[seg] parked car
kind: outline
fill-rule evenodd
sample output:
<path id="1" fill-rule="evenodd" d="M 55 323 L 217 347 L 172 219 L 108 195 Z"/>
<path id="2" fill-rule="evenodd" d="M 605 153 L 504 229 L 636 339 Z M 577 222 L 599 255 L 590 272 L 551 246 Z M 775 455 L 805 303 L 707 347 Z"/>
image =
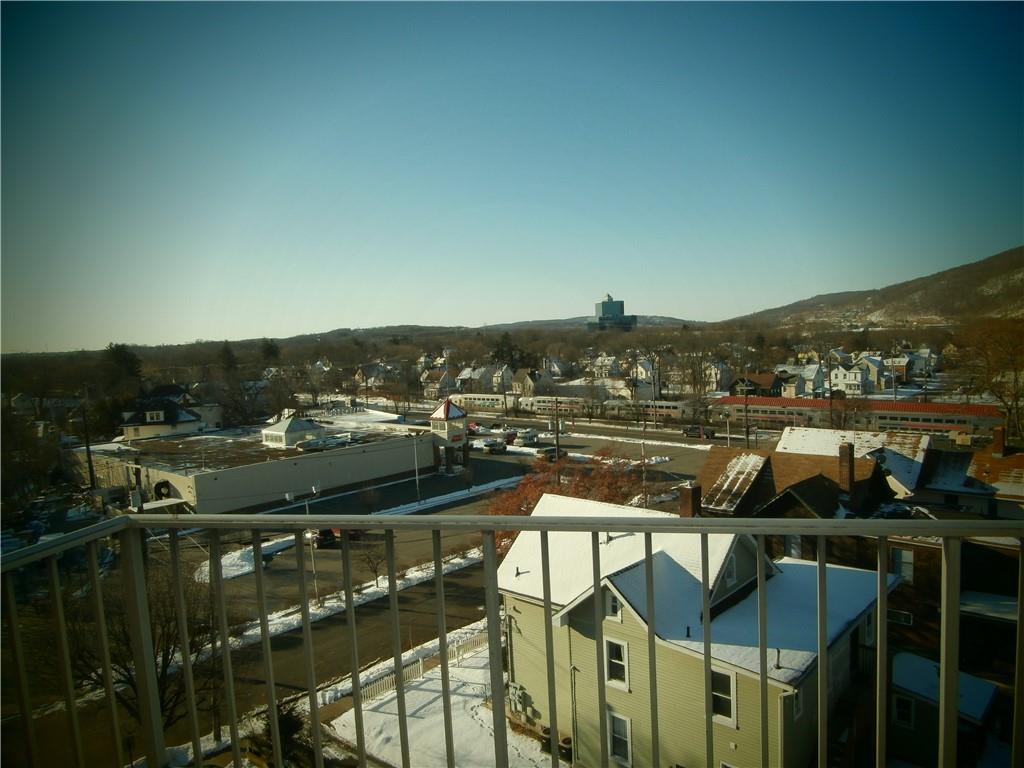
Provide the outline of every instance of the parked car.
<path id="1" fill-rule="evenodd" d="M 494 454 L 505 453 L 507 450 L 507 444 L 502 440 L 493 437 L 491 438 L 485 438 L 481 443 L 483 450 L 486 454 Z"/>
<path id="2" fill-rule="evenodd" d="M 715 430 L 701 425 L 691 425 L 683 429 L 683 433 L 685 437 L 705 439 L 715 438 Z"/>
<path id="3" fill-rule="evenodd" d="M 514 442 L 514 445 L 519 446 L 532 446 L 537 444 L 538 440 L 538 436 L 536 430 L 528 429 L 520 433 L 519 433 Z"/>
<path id="4" fill-rule="evenodd" d="M 564 458 L 569 454 L 563 449 L 557 449 L 552 446 L 550 447 L 546 447 L 538 450 L 537 455 L 538 459 L 543 459 L 549 462 L 553 462 L 559 458 Z"/>

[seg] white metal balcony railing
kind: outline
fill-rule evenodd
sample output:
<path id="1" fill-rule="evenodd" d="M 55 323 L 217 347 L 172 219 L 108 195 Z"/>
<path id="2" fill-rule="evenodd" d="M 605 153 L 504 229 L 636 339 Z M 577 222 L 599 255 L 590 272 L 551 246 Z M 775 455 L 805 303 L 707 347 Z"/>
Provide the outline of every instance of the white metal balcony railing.
<path id="1" fill-rule="evenodd" d="M 1013 537 L 1024 542 L 1024 528 L 1019 522 L 830 520 L 664 519 L 551 517 L 421 516 L 386 519 L 364 516 L 278 516 L 194 515 L 179 517 L 140 515 L 115 518 L 69 535 L 56 542 L 37 544 L 5 557 L 2 564 L 4 613 L 14 665 L 26 764 L 41 765 L 31 706 L 29 673 L 19 627 L 13 576 L 27 566 L 45 561 L 57 630 L 56 645 L 71 741 L 78 766 L 84 764 L 66 627 L 60 601 L 61 587 L 57 558 L 65 551 L 84 546 L 97 627 L 99 649 L 118 765 L 123 765 L 112 670 L 103 618 L 102 584 L 97 561 L 97 542 L 112 535 L 118 537 L 142 724 L 139 734 L 150 767 L 168 764 L 155 673 L 155 663 L 145 586 L 144 537 L 147 529 L 168 529 L 172 578 L 178 594 L 176 609 L 182 648 L 189 648 L 178 554 L 181 529 L 205 529 L 209 531 L 212 598 L 222 660 L 225 703 L 235 764 L 241 764 L 238 712 L 235 707 L 228 620 L 221 581 L 221 534 L 250 530 L 255 562 L 260 563 L 262 532 L 294 532 L 299 595 L 308 595 L 302 533 L 309 528 L 342 528 L 342 574 L 346 605 L 354 607 L 350 531 L 384 530 L 391 615 L 391 646 L 395 669 L 401 669 L 403 652 L 396 585 L 395 533 L 405 531 L 430 531 L 432 536 L 447 765 L 454 765 L 441 542 L 441 533 L 478 532 L 482 535 L 491 692 L 504 690 L 495 533 L 499 531 L 540 531 L 545 611 L 552 615 L 547 533 L 562 531 L 590 533 L 595 591 L 601 586 L 599 534 L 605 532 L 644 534 L 647 600 L 652 764 L 659 764 L 658 709 L 651 534 L 673 533 L 700 536 L 703 567 L 704 705 L 707 765 L 713 765 L 708 536 L 716 532 L 754 535 L 759 551 L 757 578 L 760 668 L 760 740 L 762 765 L 769 765 L 764 537 L 786 535 L 817 537 L 817 648 L 818 658 L 817 765 L 828 766 L 828 648 L 826 628 L 826 539 L 837 536 L 875 537 L 878 545 L 877 616 L 886 616 L 889 536 L 929 536 L 942 540 L 941 647 L 938 748 L 941 766 L 955 766 L 957 753 L 960 556 L 962 538 L 975 535 Z M 887 713 L 887 621 L 875 621 L 877 653 L 875 692 L 876 765 L 885 765 Z M 1013 691 L 1013 765 L 1024 763 L 1024 600 L 1017 600 L 1015 685 Z M 259 568 L 255 569 L 268 713 L 277 713 L 277 706 L 263 578 Z M 352 694 L 360 765 L 366 765 L 356 620 L 347 621 L 351 644 Z M 304 599 L 301 603 L 305 670 L 311 722 L 319 723 L 309 605 Z M 557 767 L 559 753 L 552 624 L 545 621 L 552 766 Z M 508 766 L 505 696 L 493 695 L 492 700 L 495 764 Z M 188 653 L 182 659 L 193 754 L 201 754 L 199 721 Z M 411 764 L 403 675 L 394 675 L 403 766 Z M 275 716 L 269 717 L 276 765 L 281 766 L 280 736 Z M 311 728 L 316 765 L 324 765 L 319 726 Z M 602 647 L 600 601 L 594 601 L 598 650 Z M 601 763 L 609 763 L 608 739 L 601 738 Z M 1024 595 L 1024 559 L 1019 565 L 1018 594 Z M 604 713 L 603 689 L 599 685 L 595 713 Z M 603 660 L 597 653 L 598 680 Z"/>

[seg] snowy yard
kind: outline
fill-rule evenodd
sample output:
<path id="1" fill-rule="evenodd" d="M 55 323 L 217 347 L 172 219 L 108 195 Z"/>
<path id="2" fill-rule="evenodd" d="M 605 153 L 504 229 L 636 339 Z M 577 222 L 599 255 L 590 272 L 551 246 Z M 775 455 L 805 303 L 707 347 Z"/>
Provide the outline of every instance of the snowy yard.
<path id="1" fill-rule="evenodd" d="M 482 768 L 495 765 L 491 709 L 484 706 L 489 680 L 488 654 L 485 648 L 450 668 L 451 698 L 455 759 L 457 765 L 469 768 Z M 428 768 L 446 763 L 440 673 L 440 668 L 435 668 L 419 679 L 406 683 L 406 701 L 411 760 L 413 765 Z M 393 693 L 379 699 L 364 703 L 363 715 L 367 752 L 393 765 L 401 764 L 401 752 L 397 716 L 397 700 Z M 513 732 L 507 730 L 509 764 L 515 766 L 550 766 L 550 756 L 542 751 L 538 740 Z M 356 744 L 354 710 L 332 721 L 331 726 L 340 739 Z"/>

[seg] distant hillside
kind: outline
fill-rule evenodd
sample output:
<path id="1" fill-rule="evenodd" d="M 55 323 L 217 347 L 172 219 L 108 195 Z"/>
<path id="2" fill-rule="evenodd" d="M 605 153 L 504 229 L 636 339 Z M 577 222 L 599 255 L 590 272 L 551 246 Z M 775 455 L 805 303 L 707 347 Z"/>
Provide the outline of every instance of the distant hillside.
<path id="1" fill-rule="evenodd" d="M 547 320 L 523 321 L 485 326 L 487 330 L 509 331 L 533 329 L 546 330 L 568 329 L 573 330 L 585 329 L 587 323 L 593 321 L 593 316 L 580 316 L 571 318 Z M 673 326 L 680 327 L 684 325 L 694 327 L 707 325 L 707 322 L 686 320 L 664 316 L 656 316 L 638 315 L 638 327 L 656 327 Z"/>
<path id="2" fill-rule="evenodd" d="M 809 323 L 826 323 L 836 326 L 898 326 L 914 324 L 951 324 L 977 317 L 1003 317 L 1024 318 L 1024 246 L 1008 250 L 977 262 L 879 289 L 824 294 L 783 306 L 747 315 L 727 322 L 741 322 L 762 326 L 796 326 Z"/>

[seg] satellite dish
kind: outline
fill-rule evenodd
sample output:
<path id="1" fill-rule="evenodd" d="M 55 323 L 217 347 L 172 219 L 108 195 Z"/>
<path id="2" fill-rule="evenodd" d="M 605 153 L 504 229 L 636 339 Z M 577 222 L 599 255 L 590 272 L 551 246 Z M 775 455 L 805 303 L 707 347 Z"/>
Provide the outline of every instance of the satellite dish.
<path id="1" fill-rule="evenodd" d="M 289 502 L 293 501 L 293 494 L 290 492 L 286 492 L 285 495 L 285 500 Z"/>

